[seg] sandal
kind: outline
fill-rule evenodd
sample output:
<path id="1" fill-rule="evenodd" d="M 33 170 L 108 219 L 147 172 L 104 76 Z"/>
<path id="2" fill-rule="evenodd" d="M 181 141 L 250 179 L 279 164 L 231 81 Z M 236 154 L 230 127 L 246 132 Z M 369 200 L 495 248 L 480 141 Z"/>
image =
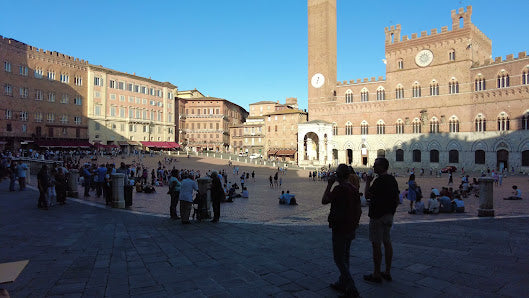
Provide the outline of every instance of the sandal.
<path id="1" fill-rule="evenodd" d="M 364 275 L 363 277 L 365 281 L 377 283 L 382 283 L 382 278 L 380 277 L 376 277 L 372 274 L 368 274 L 370 275 Z"/>
<path id="2" fill-rule="evenodd" d="M 392 281 L 392 278 L 391 274 L 385 273 L 381 273 L 381 277 L 387 281 Z"/>

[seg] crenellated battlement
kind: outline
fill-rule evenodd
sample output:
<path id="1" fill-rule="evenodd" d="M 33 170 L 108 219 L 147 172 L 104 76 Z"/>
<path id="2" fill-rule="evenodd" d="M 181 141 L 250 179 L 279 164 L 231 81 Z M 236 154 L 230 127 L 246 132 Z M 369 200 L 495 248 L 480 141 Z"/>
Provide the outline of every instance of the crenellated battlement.
<path id="1" fill-rule="evenodd" d="M 28 52 L 39 53 L 45 55 L 62 59 L 72 62 L 77 63 L 84 64 L 88 65 L 88 61 L 53 51 L 48 51 L 35 47 L 28 45 L 24 43 L 11 38 L 8 38 L 0 35 L 0 43 L 9 46 L 15 47 L 21 50 L 24 50 Z"/>
<path id="2" fill-rule="evenodd" d="M 441 32 L 436 28 L 430 30 L 430 35 L 426 30 L 420 32 L 420 36 L 418 33 L 411 33 L 411 35 L 405 35 L 401 36 L 401 27 L 400 23 L 395 26 L 385 27 L 385 41 L 386 45 L 397 44 L 403 42 L 425 38 L 434 36 L 462 29 L 470 29 L 470 30 L 486 40 L 489 40 L 478 28 L 471 23 L 472 6 L 467 6 L 465 12 L 464 8 L 459 8 L 459 11 L 453 10 L 451 12 L 452 24 L 452 28 L 450 31 L 447 26 L 441 27 Z M 461 29 L 460 27 L 460 22 L 461 18 L 463 22 Z"/>
<path id="3" fill-rule="evenodd" d="M 337 86 L 356 85 L 369 83 L 384 82 L 385 82 L 385 80 L 383 76 L 380 76 L 376 77 L 366 78 L 360 79 L 356 79 L 356 83 L 355 80 L 345 81 L 341 82 L 341 81 L 336 82 Z"/>
<path id="4" fill-rule="evenodd" d="M 520 59 L 524 59 L 528 58 L 527 54 L 524 50 L 523 52 L 519 52 L 517 57 L 514 57 L 514 54 L 509 54 L 505 56 L 504 60 L 502 56 L 488 59 L 485 59 L 485 61 L 480 62 L 476 62 L 471 66 L 474 68 L 486 66 L 490 66 L 492 65 L 499 64 L 507 62 L 515 61 Z"/>

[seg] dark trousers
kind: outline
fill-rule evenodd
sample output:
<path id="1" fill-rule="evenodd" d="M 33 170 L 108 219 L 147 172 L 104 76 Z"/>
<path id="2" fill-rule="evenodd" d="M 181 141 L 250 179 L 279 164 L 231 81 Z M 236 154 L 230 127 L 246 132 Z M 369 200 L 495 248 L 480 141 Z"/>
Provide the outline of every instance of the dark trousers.
<path id="1" fill-rule="evenodd" d="M 46 189 L 41 189 L 39 186 L 39 192 L 38 207 L 41 208 L 45 208 L 49 206 L 47 206 L 46 193 Z"/>
<path id="2" fill-rule="evenodd" d="M 9 191 L 15 191 L 16 177 L 10 177 L 10 182 Z"/>
<path id="3" fill-rule="evenodd" d="M 212 200 L 212 204 L 214 215 L 214 220 L 219 220 L 220 216 L 220 200 Z"/>
<path id="4" fill-rule="evenodd" d="M 84 196 L 90 196 L 89 192 L 90 188 L 90 178 L 85 178 L 84 183 Z"/>
<path id="5" fill-rule="evenodd" d="M 340 272 L 340 275 L 338 283 L 342 286 L 349 291 L 356 291 L 356 287 L 349 270 L 350 248 L 351 242 L 355 237 L 355 231 L 348 233 L 340 232 L 333 230 L 332 235 L 333 253 L 334 261 L 336 265 Z"/>
<path id="6" fill-rule="evenodd" d="M 179 201 L 179 196 L 180 192 L 179 191 L 171 193 L 170 213 L 170 215 L 171 218 L 175 218 L 178 216 L 177 213 L 176 209 Z"/>
<path id="7" fill-rule="evenodd" d="M 98 198 L 102 195 L 104 184 L 106 182 L 96 182 L 96 194 Z"/>
<path id="8" fill-rule="evenodd" d="M 26 187 L 26 177 L 20 177 L 18 178 L 19 184 L 19 186 L 20 190 L 24 190 Z"/>

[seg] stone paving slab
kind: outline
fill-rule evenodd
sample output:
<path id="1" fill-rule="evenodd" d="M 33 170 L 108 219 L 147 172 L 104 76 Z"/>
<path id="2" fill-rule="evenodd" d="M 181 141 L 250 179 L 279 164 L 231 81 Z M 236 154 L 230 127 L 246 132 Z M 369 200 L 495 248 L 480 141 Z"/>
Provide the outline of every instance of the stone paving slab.
<path id="1" fill-rule="evenodd" d="M 10 195 L 5 181 L 0 184 L 0 256 L 0 262 L 8 262 L 26 258 L 31 261 L 14 283 L 3 285 L 14 297 L 310 297 L 336 297 L 337 293 L 327 286 L 339 276 L 332 259 L 330 230 L 324 225 L 285 225 L 221 222 L 217 224 L 206 222 L 184 225 L 163 217 L 137 214 L 82 204 L 69 200 L 67 205 L 53 207 L 46 211 L 35 208 L 38 194 L 31 190 Z M 363 282 L 362 275 L 372 270 L 371 251 L 366 224 L 361 225 L 351 248 L 351 271 L 361 295 L 365 297 L 448 297 L 514 297 L 525 296 L 529 289 L 529 255 L 526 250 L 529 245 L 528 217 L 512 218 L 492 218 L 420 223 L 395 223 L 392 233 L 394 256 L 393 281 L 377 285 Z"/>

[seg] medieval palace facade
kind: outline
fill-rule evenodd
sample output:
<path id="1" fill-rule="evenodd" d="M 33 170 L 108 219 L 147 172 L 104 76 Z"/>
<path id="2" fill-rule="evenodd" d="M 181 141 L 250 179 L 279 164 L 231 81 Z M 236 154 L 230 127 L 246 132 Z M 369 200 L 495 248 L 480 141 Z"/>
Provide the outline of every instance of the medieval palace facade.
<path id="1" fill-rule="evenodd" d="M 299 125 L 298 142 L 298 161 L 300 165 L 322 165 L 346 163 L 356 166 L 371 166 L 377 156 L 386 156 L 394 167 L 441 168 L 449 164 L 467 169 L 500 168 L 529 170 L 529 59 L 525 52 L 492 59 L 492 41 L 471 22 L 472 6 L 451 11 L 452 28 L 442 27 L 440 33 L 436 29 L 401 36 L 401 25 L 385 28 L 386 77 L 337 82 L 336 35 L 336 0 L 308 0 L 308 91 L 309 123 Z"/>

